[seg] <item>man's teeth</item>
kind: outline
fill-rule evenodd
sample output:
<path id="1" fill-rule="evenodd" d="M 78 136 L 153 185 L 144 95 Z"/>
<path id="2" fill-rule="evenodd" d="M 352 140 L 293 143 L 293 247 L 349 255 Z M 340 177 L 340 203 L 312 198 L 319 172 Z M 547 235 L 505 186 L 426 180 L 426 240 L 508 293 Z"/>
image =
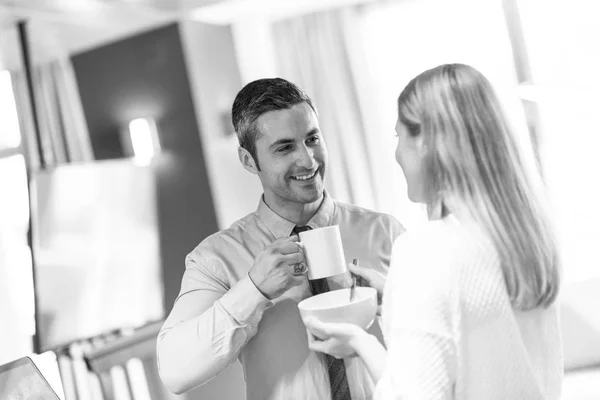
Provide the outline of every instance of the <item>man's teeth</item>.
<path id="1" fill-rule="evenodd" d="M 309 175 L 303 175 L 293 176 L 292 178 L 296 180 L 306 180 L 310 179 L 315 176 L 315 175 L 317 171 L 316 171 Z"/>

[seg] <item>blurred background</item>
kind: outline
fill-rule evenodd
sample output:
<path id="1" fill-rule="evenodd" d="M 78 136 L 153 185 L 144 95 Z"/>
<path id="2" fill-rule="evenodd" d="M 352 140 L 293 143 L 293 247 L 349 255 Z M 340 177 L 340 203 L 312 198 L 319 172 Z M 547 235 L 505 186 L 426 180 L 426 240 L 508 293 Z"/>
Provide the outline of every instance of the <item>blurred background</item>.
<path id="1" fill-rule="evenodd" d="M 467 63 L 479 69 L 492 81 L 531 161 L 541 168 L 551 199 L 564 257 L 564 282 L 561 307 L 566 373 L 564 399 L 600 399 L 600 214 L 595 210 L 600 203 L 600 130 L 597 123 L 600 83 L 600 3 L 591 0 L 0 0 L 0 365 L 28 354 L 43 354 L 42 367 L 64 399 L 244 399 L 242 369 L 236 364 L 202 388 L 181 396 L 168 395 L 157 380 L 154 364 L 154 339 L 179 290 L 185 255 L 206 237 L 256 209 L 262 191 L 259 182 L 242 168 L 237 158 L 237 140 L 230 121 L 230 108 L 236 93 L 247 83 L 257 78 L 280 76 L 300 85 L 315 101 L 331 157 L 326 186 L 334 198 L 395 215 L 409 230 L 426 221 L 423 208 L 407 201 L 403 176 L 394 159 L 397 96 L 409 79 L 426 69 L 447 62 Z"/>

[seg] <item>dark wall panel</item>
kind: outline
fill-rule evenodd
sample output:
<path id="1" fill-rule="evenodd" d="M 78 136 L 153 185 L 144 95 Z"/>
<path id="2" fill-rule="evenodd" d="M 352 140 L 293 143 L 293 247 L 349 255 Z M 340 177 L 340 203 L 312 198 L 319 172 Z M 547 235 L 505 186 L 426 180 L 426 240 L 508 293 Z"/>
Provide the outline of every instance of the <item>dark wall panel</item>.
<path id="1" fill-rule="evenodd" d="M 150 117 L 156 121 L 164 154 L 153 163 L 157 180 L 157 194 L 166 307 L 169 311 L 178 292 L 184 268 L 184 257 L 204 238 L 218 229 L 202 149 L 179 33 L 178 26 L 174 24 L 125 39 L 109 45 L 76 55 L 72 59 L 96 159 L 122 158 L 124 154 L 120 141 L 120 132 L 133 118 Z"/>

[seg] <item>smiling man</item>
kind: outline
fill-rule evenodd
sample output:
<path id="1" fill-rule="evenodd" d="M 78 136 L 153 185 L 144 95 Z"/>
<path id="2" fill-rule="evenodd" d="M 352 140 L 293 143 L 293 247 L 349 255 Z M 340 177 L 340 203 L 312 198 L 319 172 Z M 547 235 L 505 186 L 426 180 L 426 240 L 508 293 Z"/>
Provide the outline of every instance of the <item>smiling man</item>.
<path id="1" fill-rule="evenodd" d="M 357 358 L 339 360 L 309 351 L 306 331 L 296 307 L 299 301 L 328 288 L 320 282 L 308 282 L 303 252 L 298 243 L 298 231 L 333 225 L 339 225 L 347 263 L 356 257 L 365 266 L 386 274 L 393 242 L 404 229 L 392 216 L 334 201 L 323 188 L 328 152 L 318 121 L 316 108 L 311 99 L 297 86 L 281 78 L 256 80 L 247 85 L 237 94 L 232 111 L 233 122 L 239 141 L 239 158 L 244 168 L 259 178 L 264 191 L 256 211 L 235 222 L 232 226 L 205 239 L 187 256 L 180 294 L 159 335 L 158 342 L 159 371 L 164 384 L 175 393 L 185 392 L 210 380 L 237 359 L 243 363 L 247 400 L 319 399 L 354 400 L 369 399 L 374 389 L 373 381 Z"/>

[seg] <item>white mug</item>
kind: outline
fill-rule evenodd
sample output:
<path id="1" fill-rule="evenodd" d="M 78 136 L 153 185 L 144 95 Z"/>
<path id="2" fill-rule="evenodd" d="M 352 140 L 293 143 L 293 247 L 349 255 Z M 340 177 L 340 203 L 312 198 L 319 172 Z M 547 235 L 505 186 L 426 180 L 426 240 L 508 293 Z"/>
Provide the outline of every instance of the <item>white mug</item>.
<path id="1" fill-rule="evenodd" d="M 309 230 L 299 233 L 299 237 L 305 251 L 305 256 L 308 267 L 308 277 L 310 280 L 329 277 L 346 273 L 347 269 L 339 228 L 337 225 Z"/>

